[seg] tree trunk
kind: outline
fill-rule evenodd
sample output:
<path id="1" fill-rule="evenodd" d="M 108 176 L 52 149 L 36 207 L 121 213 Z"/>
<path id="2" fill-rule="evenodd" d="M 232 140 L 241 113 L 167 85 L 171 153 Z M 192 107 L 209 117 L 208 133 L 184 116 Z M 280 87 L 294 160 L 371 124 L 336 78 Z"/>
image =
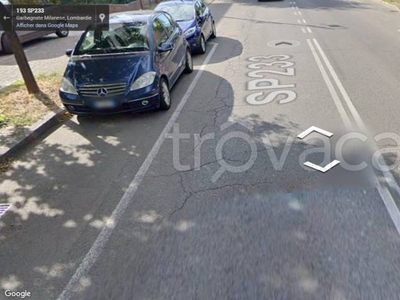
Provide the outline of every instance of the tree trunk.
<path id="1" fill-rule="evenodd" d="M 22 46 L 18 37 L 14 31 L 5 31 L 2 38 L 2 42 L 6 41 L 10 47 L 14 54 L 17 63 L 21 73 L 29 94 L 35 94 L 41 91 L 40 90 L 34 77 L 31 69 Z M 0 1 L 0 15 L 5 16 L 9 15 L 4 5 Z M 0 21 L 3 29 L 7 29 L 8 25 L 6 20 L 1 16 Z"/>

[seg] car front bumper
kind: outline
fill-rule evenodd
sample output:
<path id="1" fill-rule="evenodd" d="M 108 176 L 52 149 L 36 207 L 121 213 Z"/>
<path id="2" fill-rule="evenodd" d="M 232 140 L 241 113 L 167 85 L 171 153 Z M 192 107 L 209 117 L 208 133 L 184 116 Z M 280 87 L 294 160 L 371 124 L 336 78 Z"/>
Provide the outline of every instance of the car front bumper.
<path id="1" fill-rule="evenodd" d="M 67 111 L 73 114 L 81 115 L 96 114 L 101 115 L 114 114 L 128 112 L 137 112 L 158 109 L 160 105 L 158 94 L 158 88 L 151 88 L 143 92 L 136 93 L 130 92 L 126 95 L 122 95 L 108 98 L 98 97 L 89 98 L 66 93 L 60 91 L 60 98 Z M 113 102 L 112 107 L 103 108 L 99 108 L 98 105 L 102 101 Z"/>
<path id="2" fill-rule="evenodd" d="M 190 46 L 192 51 L 194 51 L 198 49 L 200 45 L 200 35 L 196 34 L 193 34 L 193 35 L 187 38 L 186 39 Z"/>

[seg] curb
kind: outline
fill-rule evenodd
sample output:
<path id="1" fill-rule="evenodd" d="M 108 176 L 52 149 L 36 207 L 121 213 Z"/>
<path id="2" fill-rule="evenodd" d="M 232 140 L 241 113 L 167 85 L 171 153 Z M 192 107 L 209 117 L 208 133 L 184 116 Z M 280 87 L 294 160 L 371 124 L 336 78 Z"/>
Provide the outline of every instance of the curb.
<path id="1" fill-rule="evenodd" d="M 34 124 L 29 128 L 27 133 L 16 141 L 10 146 L 2 147 L 0 149 L 0 164 L 11 158 L 28 145 L 37 139 L 50 128 L 63 121 L 63 117 L 67 111 L 65 109 L 61 109 L 56 112 L 52 112 L 46 115 L 44 119 L 40 120 Z"/>

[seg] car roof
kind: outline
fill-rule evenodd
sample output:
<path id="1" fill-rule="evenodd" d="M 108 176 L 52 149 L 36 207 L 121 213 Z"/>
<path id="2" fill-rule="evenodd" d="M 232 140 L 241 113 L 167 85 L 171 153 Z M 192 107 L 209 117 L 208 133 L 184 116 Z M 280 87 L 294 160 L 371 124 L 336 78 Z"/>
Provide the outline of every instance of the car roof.
<path id="1" fill-rule="evenodd" d="M 157 6 L 168 6 L 184 4 L 192 4 L 190 3 L 194 4 L 194 1 L 182 0 L 170 0 L 168 1 L 164 1 L 160 2 Z"/>
<path id="2" fill-rule="evenodd" d="M 145 21 L 149 19 L 153 14 L 154 16 L 154 11 L 150 10 L 141 10 L 137 11 L 133 11 L 117 13 L 114 13 L 110 15 L 110 21 L 108 21 L 112 24 L 124 22 L 141 21 Z"/>

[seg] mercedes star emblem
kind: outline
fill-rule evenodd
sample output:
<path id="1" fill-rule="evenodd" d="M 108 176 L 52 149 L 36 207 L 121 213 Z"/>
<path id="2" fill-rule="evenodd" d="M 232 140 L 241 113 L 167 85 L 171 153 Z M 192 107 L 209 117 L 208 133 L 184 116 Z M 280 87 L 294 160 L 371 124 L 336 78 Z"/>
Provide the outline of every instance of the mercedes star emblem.
<path id="1" fill-rule="evenodd" d="M 108 92 L 106 88 L 99 88 L 97 91 L 97 95 L 100 96 L 104 97 L 105 96 L 109 93 Z"/>

